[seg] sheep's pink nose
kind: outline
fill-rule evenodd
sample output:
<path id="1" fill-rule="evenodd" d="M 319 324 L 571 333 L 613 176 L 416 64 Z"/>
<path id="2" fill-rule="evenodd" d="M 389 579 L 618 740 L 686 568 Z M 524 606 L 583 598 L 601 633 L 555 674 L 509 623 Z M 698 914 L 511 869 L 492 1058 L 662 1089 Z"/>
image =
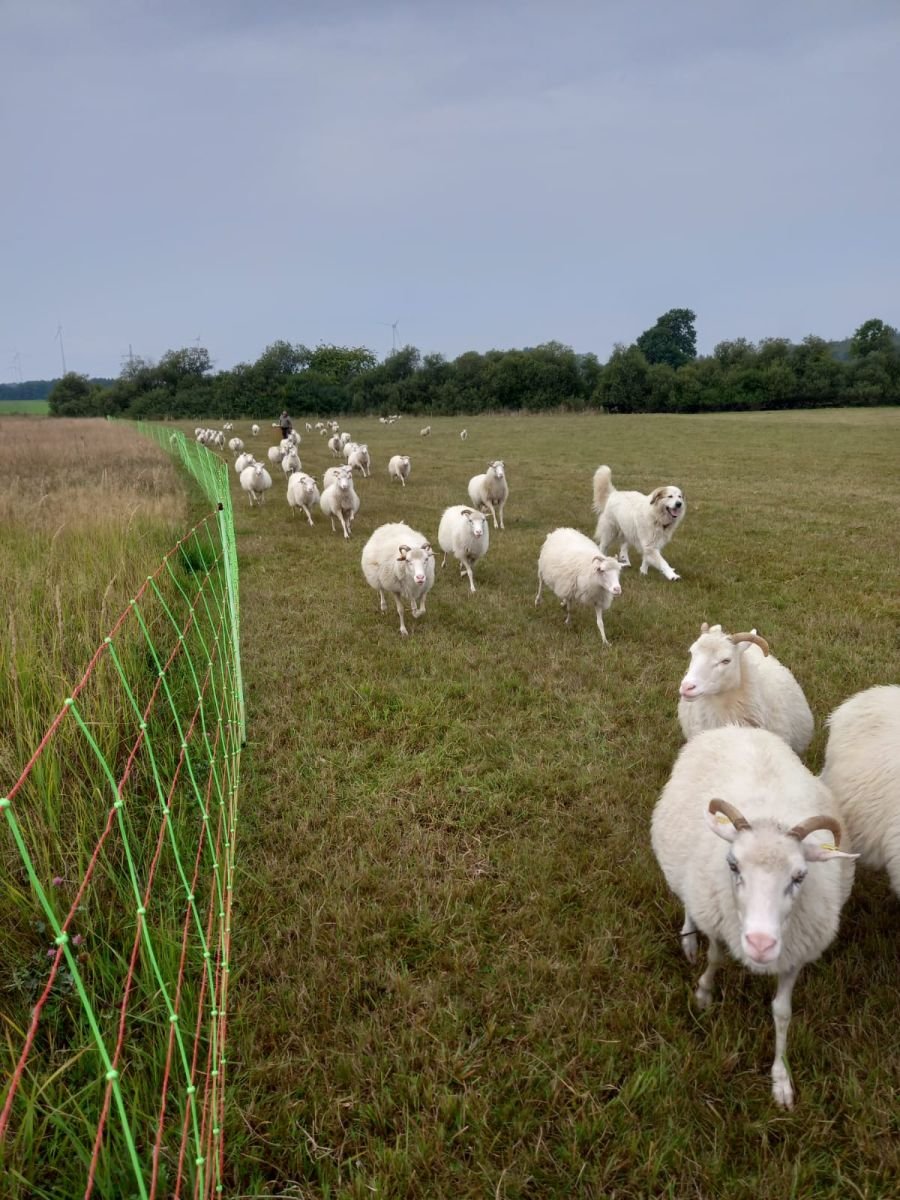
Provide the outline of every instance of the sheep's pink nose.
<path id="1" fill-rule="evenodd" d="M 612 589 L 612 595 L 621 595 L 621 589 L 620 585 L 615 585 Z"/>
<path id="2" fill-rule="evenodd" d="M 683 682 L 680 687 L 680 691 L 683 696 L 688 696 L 696 690 L 696 684 L 692 683 Z"/>
<path id="3" fill-rule="evenodd" d="M 760 959 L 776 945 L 776 939 L 767 934 L 761 933 L 746 934 L 746 942 Z"/>

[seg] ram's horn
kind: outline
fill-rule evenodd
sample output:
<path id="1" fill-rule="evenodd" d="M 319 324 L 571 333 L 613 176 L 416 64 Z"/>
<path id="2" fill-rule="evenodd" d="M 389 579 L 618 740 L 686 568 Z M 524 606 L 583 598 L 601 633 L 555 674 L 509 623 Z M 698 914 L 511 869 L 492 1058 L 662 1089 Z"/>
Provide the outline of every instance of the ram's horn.
<path id="1" fill-rule="evenodd" d="M 789 830 L 789 835 L 801 841 L 814 831 L 827 828 L 834 836 L 834 843 L 836 847 L 840 845 L 841 835 L 841 825 L 834 817 L 819 815 L 807 819 Z"/>
<path id="2" fill-rule="evenodd" d="M 770 652 L 768 644 L 766 640 L 754 632 L 743 632 L 729 635 L 730 640 L 735 644 L 742 642 L 750 642 L 756 644 L 763 652 L 766 657 Z"/>
<path id="3" fill-rule="evenodd" d="M 728 802 L 721 799 L 713 799 L 709 804 L 709 812 L 714 815 L 720 813 L 726 817 L 738 831 L 747 830 L 751 828 L 750 824 L 737 808 Z"/>

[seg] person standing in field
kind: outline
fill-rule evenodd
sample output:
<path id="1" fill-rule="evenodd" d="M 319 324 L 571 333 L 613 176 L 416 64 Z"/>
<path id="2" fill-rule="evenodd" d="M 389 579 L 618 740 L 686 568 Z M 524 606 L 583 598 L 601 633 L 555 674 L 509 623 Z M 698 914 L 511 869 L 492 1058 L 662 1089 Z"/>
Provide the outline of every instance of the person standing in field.
<path id="1" fill-rule="evenodd" d="M 285 438 L 291 433 L 293 428 L 291 419 L 285 410 L 281 414 L 278 420 L 278 424 L 280 428 L 282 440 Z"/>

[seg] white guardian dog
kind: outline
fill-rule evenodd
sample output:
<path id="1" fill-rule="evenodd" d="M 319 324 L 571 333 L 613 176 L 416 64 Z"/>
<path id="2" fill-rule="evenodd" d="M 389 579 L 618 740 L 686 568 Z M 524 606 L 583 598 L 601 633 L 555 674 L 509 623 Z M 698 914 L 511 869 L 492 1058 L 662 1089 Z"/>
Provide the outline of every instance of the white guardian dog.
<path id="1" fill-rule="evenodd" d="M 681 578 L 662 557 L 661 550 L 671 539 L 685 517 L 686 507 L 682 491 L 673 485 L 660 486 L 648 495 L 635 491 L 618 491 L 612 486 L 610 466 L 600 465 L 593 476 L 594 512 L 600 515 L 594 537 L 602 554 L 606 555 L 611 542 L 621 539 L 619 559 L 624 566 L 631 566 L 627 549 L 631 544 L 642 553 L 641 574 L 647 574 L 650 565 L 659 570 L 667 580 L 674 581 Z"/>

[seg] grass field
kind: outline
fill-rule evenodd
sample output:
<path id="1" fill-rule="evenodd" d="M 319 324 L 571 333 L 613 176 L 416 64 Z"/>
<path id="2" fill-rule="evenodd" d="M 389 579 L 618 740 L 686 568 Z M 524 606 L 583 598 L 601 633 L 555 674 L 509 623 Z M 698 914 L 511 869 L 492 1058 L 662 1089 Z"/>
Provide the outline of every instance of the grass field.
<path id="1" fill-rule="evenodd" d="M 49 411 L 48 400 L 6 400 L 0 402 L 0 418 L 18 415 L 46 415 Z"/>
<path id="2" fill-rule="evenodd" d="M 860 870 L 837 943 L 799 978 L 789 1050 L 799 1104 L 786 1114 L 770 1101 L 771 983 L 725 967 L 718 1001 L 701 1017 L 687 1003 L 696 978 L 677 946 L 681 914 L 649 851 L 649 815 L 680 745 L 676 690 L 701 619 L 760 630 L 802 682 L 818 722 L 808 764 L 820 766 L 825 715 L 855 689 L 900 679 L 897 588 L 900 410 L 682 417 L 510 416 L 431 421 L 432 437 L 419 439 L 420 421 L 348 420 L 345 427 L 371 447 L 375 475 L 357 484 L 363 505 L 348 543 L 317 513 L 314 529 L 287 509 L 280 469 L 265 507 L 251 511 L 234 478 L 249 741 L 243 758 L 230 1023 L 231 1097 L 227 1134 L 232 1197 L 614 1197 L 887 1197 L 900 1171 L 895 1042 L 898 902 L 880 876 Z M 0 496 L 1 598 L 14 618 L 0 632 L 1 773 L 8 779 L 134 584 L 187 522 L 190 504 L 171 467 L 128 429 L 79 421 L 45 453 L 45 433 L 64 424 L 25 422 L 18 446 L 3 421 L 6 493 Z M 537 552 L 548 529 L 568 523 L 592 533 L 590 476 L 605 461 L 620 488 L 675 482 L 685 489 L 689 515 L 665 555 L 683 578 L 675 584 L 626 570 L 601 643 L 591 611 L 579 610 L 568 629 L 552 596 L 534 609 Z M 358 560 L 369 531 L 402 518 L 435 540 L 442 507 L 466 501 L 466 481 L 496 456 L 506 460 L 511 492 L 506 523 L 477 572 L 474 597 L 448 563 L 407 640 L 364 582 Z M 74 1108 L 34 1134 L 37 1179 L 49 1144 L 64 1148 L 72 1121 L 87 1123 L 89 1087 Z M 323 438 L 303 434 L 302 466 L 318 476 L 332 461 Z M 388 456 L 410 453 L 413 475 L 405 492 L 386 478 Z M 10 966 L 0 1009 L 28 1001 Z M 243 424 L 236 431 L 261 457 L 271 430 L 253 442 Z M 45 1181 L 45 1196 L 70 1197 Z"/>
<path id="3" fill-rule="evenodd" d="M 432 421 L 432 437 L 421 440 L 415 418 L 387 428 L 370 419 L 345 424 L 374 454 L 374 477 L 358 483 L 362 507 L 349 543 L 319 518 L 313 530 L 286 508 L 280 476 L 261 511 L 236 492 L 250 745 L 245 753 L 233 1057 L 239 1061 L 229 1141 L 236 1196 L 329 1197 L 879 1197 L 891 1193 L 900 1168 L 895 1044 L 898 904 L 881 877 L 860 871 L 838 941 L 799 981 L 789 1050 L 799 1104 L 790 1114 L 770 1101 L 771 983 L 727 967 L 719 1001 L 701 1017 L 687 1003 L 695 979 L 677 945 L 681 915 L 649 851 L 648 817 L 680 744 L 675 695 L 701 620 L 759 629 L 802 682 L 818 721 L 808 763 L 820 766 L 824 716 L 853 690 L 900 678 L 897 588 L 900 412 L 881 410 L 687 417 L 496 417 Z M 534 609 L 536 555 L 547 530 L 567 523 L 591 532 L 590 474 L 607 461 L 620 488 L 676 482 L 687 492 L 688 519 L 666 553 L 682 582 L 624 572 L 622 594 L 605 618 L 610 647 L 602 647 L 591 612 L 582 609 L 568 629 L 553 598 Z M 505 532 L 494 534 L 472 597 L 448 564 L 408 640 L 363 581 L 358 559 L 367 534 L 383 521 L 404 519 L 434 540 L 442 507 L 466 501 L 466 481 L 495 457 L 505 458 L 511 490 Z M 302 466 L 318 476 L 332 459 L 315 433 L 301 443 Z M 412 478 L 405 492 L 386 478 L 392 452 L 412 455 Z"/>

